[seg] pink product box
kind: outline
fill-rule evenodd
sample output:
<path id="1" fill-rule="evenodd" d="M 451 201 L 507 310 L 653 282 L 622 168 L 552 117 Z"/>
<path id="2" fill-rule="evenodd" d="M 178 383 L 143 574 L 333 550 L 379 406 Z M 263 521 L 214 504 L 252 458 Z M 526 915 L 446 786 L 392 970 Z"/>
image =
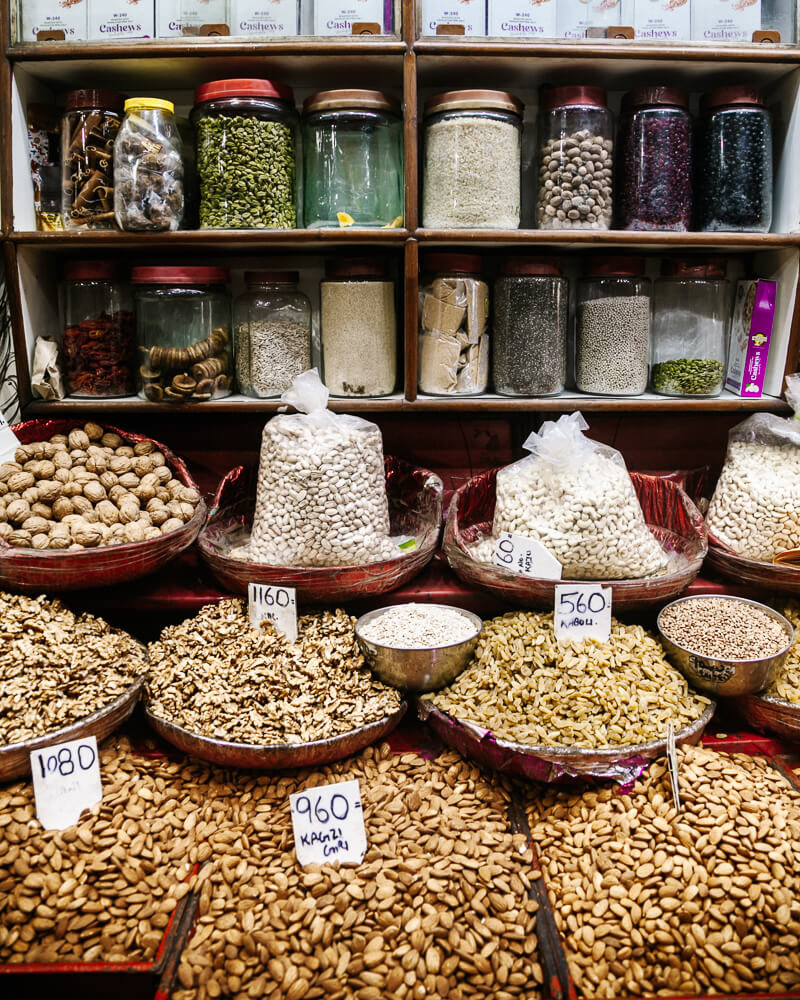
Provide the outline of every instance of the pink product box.
<path id="1" fill-rule="evenodd" d="M 738 281 L 733 314 L 726 382 L 726 388 L 742 397 L 757 398 L 762 395 L 776 308 L 777 292 L 777 281 L 759 280 Z"/>

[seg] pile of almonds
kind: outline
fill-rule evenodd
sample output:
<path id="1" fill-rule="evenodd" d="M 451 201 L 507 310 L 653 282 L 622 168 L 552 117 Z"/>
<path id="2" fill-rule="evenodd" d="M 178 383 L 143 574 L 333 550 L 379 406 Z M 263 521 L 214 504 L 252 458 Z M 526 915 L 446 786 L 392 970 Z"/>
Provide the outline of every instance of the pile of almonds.
<path id="1" fill-rule="evenodd" d="M 87 423 L 83 429 L 72 430 L 69 435 L 55 434 L 49 440 L 23 445 L 15 452 L 15 461 L 0 464 L 0 538 L 11 546 L 39 549 L 72 550 L 154 539 L 182 528 L 193 516 L 201 495 L 174 477 L 163 455 L 152 441 L 145 440 L 128 447 L 117 433 L 107 432 L 96 423 Z"/>
<path id="2" fill-rule="evenodd" d="M 746 993 L 789 993 L 800 988 L 800 792 L 763 758 L 723 754 L 689 746 L 678 751 L 681 812 L 675 811 L 666 764 L 656 762 L 628 795 L 605 789 L 576 794 L 552 791 L 528 796 L 531 827 L 561 931 L 565 936 L 570 969 L 581 997 L 603 997 Z"/>

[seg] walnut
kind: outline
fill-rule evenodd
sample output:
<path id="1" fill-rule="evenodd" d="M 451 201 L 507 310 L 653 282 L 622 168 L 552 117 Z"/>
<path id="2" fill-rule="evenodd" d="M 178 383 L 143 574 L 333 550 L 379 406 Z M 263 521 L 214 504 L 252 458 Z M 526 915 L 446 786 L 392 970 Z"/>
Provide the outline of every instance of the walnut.
<path id="1" fill-rule="evenodd" d="M 94 473 L 101 474 L 107 470 L 108 466 L 108 460 L 105 455 L 100 456 L 90 456 L 87 458 L 86 465 L 87 470 Z"/>
<path id="2" fill-rule="evenodd" d="M 49 531 L 50 522 L 41 517 L 33 516 L 29 516 L 22 524 L 23 529 L 30 532 L 32 535 Z"/>
<path id="3" fill-rule="evenodd" d="M 162 507 L 149 511 L 153 525 L 160 526 L 170 519 L 169 513 L 163 505 Z"/>
<path id="4" fill-rule="evenodd" d="M 99 425 L 93 422 L 89 422 L 84 425 L 84 431 L 87 437 L 91 441 L 100 441 L 104 435 L 104 429 Z"/>
<path id="5" fill-rule="evenodd" d="M 96 511 L 103 523 L 110 526 L 119 522 L 119 511 L 115 504 L 108 500 L 103 500 L 97 504 Z"/>
<path id="6" fill-rule="evenodd" d="M 154 468 L 163 467 L 166 465 L 166 459 L 164 455 L 159 451 L 155 451 L 151 453 L 150 457 Z"/>
<path id="7" fill-rule="evenodd" d="M 35 482 L 35 478 L 30 472 L 23 471 L 14 473 L 6 480 L 10 491 L 22 493 L 25 489 L 33 486 Z"/>
<path id="8" fill-rule="evenodd" d="M 32 450 L 29 450 L 29 445 L 20 445 L 20 447 L 16 449 L 14 461 L 21 468 L 29 460 L 34 457 Z"/>
<path id="9" fill-rule="evenodd" d="M 61 550 L 66 549 L 71 545 L 71 535 L 64 536 L 51 533 L 48 539 L 48 548 Z"/>
<path id="10" fill-rule="evenodd" d="M 64 517 L 62 522 L 64 526 L 68 527 L 70 531 L 74 530 L 76 526 L 82 525 L 86 523 L 84 519 L 80 514 L 74 513 Z"/>
<path id="11" fill-rule="evenodd" d="M 107 491 L 109 490 L 119 482 L 118 476 L 114 473 L 110 471 L 105 471 L 100 476 L 99 481 Z"/>
<path id="12" fill-rule="evenodd" d="M 72 481 L 72 473 L 71 468 L 66 468 L 62 467 L 57 469 L 53 479 L 58 482 L 65 484 Z"/>
<path id="13" fill-rule="evenodd" d="M 118 505 L 120 498 L 127 495 L 126 489 L 120 484 L 113 486 L 108 490 L 109 498 Z"/>
<path id="14" fill-rule="evenodd" d="M 59 447 L 49 441 L 45 442 L 44 451 L 44 458 L 52 460 L 59 450 Z"/>
<path id="15" fill-rule="evenodd" d="M 182 529 L 184 525 L 182 519 L 175 517 L 171 517 L 164 522 L 161 526 L 162 534 L 167 534 Z"/>
<path id="16" fill-rule="evenodd" d="M 31 546 L 35 549 L 47 549 L 50 541 L 48 533 L 37 533 L 32 538 Z"/>
<path id="17" fill-rule="evenodd" d="M 63 484 L 54 480 L 41 480 L 37 486 L 39 499 L 46 503 L 52 503 L 63 494 Z"/>
<path id="18" fill-rule="evenodd" d="M 145 529 L 145 540 L 151 540 L 162 536 L 162 531 L 160 527 L 154 526 L 150 526 Z"/>
<path id="19" fill-rule="evenodd" d="M 171 516 L 183 520 L 183 514 L 180 501 L 173 499 L 166 504 L 166 507 Z"/>
<path id="20" fill-rule="evenodd" d="M 72 467 L 73 461 L 70 455 L 64 451 L 58 451 L 52 460 L 57 469 L 69 469 Z"/>
<path id="21" fill-rule="evenodd" d="M 33 486 L 23 490 L 22 495 L 23 499 L 27 500 L 31 504 L 38 501 L 39 497 L 38 486 Z"/>
<path id="22" fill-rule="evenodd" d="M 96 511 L 92 508 L 81 515 L 85 521 L 91 524 L 97 524 L 100 520 L 99 516 Z"/>
<path id="23" fill-rule="evenodd" d="M 74 498 L 82 495 L 83 489 L 79 482 L 70 481 L 64 485 L 63 495 L 69 497 Z"/>
<path id="24" fill-rule="evenodd" d="M 166 466 L 163 465 L 159 467 L 156 467 L 154 473 L 157 477 L 160 484 L 165 485 L 172 479 L 172 474 L 170 469 Z"/>
<path id="25" fill-rule="evenodd" d="M 102 532 L 99 525 L 85 522 L 83 524 L 74 526 L 72 530 L 72 536 L 76 543 L 84 547 L 96 547 L 102 539 Z"/>
<path id="26" fill-rule="evenodd" d="M 86 451 L 82 449 L 72 449 L 69 453 L 73 460 L 74 464 L 83 466 L 88 458 L 88 455 Z"/>
<path id="27" fill-rule="evenodd" d="M 105 432 L 101 439 L 101 444 L 105 447 L 115 449 L 122 445 L 122 438 L 117 434 L 113 432 Z"/>
<path id="28" fill-rule="evenodd" d="M 123 456 L 115 456 L 109 460 L 109 468 L 114 474 L 121 475 L 129 472 L 132 468 L 132 461 L 130 458 Z"/>
<path id="29" fill-rule="evenodd" d="M 194 515 L 195 509 L 192 504 L 185 502 L 180 502 L 180 508 L 184 522 L 191 520 Z"/>
<path id="30" fill-rule="evenodd" d="M 132 460 L 135 454 L 133 448 L 126 445 L 122 445 L 115 450 L 115 455 L 126 457 Z"/>
<path id="31" fill-rule="evenodd" d="M 26 463 L 26 469 L 34 475 L 38 479 L 50 480 L 55 473 L 56 467 L 53 462 L 45 459 L 40 460 L 36 460 Z"/>
<path id="32" fill-rule="evenodd" d="M 134 495 L 141 501 L 146 503 L 155 498 L 156 492 L 155 488 L 151 486 L 140 485 L 133 490 Z"/>
<path id="33" fill-rule="evenodd" d="M 119 539 L 122 540 L 125 538 L 124 530 L 126 526 L 119 522 L 109 527 L 109 540 Z"/>
<path id="34" fill-rule="evenodd" d="M 196 506 L 199 502 L 201 498 L 199 492 L 192 488 L 184 486 L 179 495 L 180 500 L 193 506 Z"/>
<path id="35" fill-rule="evenodd" d="M 78 467 L 74 467 L 71 471 L 72 477 L 72 481 L 77 482 L 83 485 L 93 480 L 99 480 L 96 474 L 89 471 L 83 466 Z"/>
<path id="36" fill-rule="evenodd" d="M 7 540 L 10 545 L 21 547 L 31 547 L 32 537 L 29 532 L 21 529 L 13 531 L 8 537 Z"/>
<path id="37" fill-rule="evenodd" d="M 58 434 L 54 435 L 50 438 L 50 442 L 55 445 L 62 445 L 66 446 L 68 443 L 68 439 L 66 435 Z"/>
<path id="38" fill-rule="evenodd" d="M 16 462 L 5 462 L 0 465 L 0 481 L 6 482 L 14 473 L 22 471 L 22 467 L 20 463 Z"/>
<path id="39" fill-rule="evenodd" d="M 9 536 L 13 533 L 13 527 L 6 522 L 0 522 L 0 539 L 7 540 Z"/>
<path id="40" fill-rule="evenodd" d="M 126 524 L 138 520 L 139 514 L 140 513 L 138 505 L 134 504 L 129 500 L 125 500 L 120 503 L 119 509 L 121 521 Z"/>
<path id="41" fill-rule="evenodd" d="M 41 517 L 48 521 L 52 520 L 52 509 L 49 505 L 39 502 L 32 504 L 31 511 L 31 515 Z"/>
<path id="42" fill-rule="evenodd" d="M 13 501 L 7 505 L 6 512 L 9 521 L 20 524 L 29 517 L 31 513 L 29 503 L 25 500 L 19 499 Z"/>
<path id="43" fill-rule="evenodd" d="M 154 497 L 147 502 L 146 507 L 147 511 L 151 513 L 156 510 L 165 509 L 164 502 L 157 497 Z"/>
<path id="44" fill-rule="evenodd" d="M 61 522 L 66 517 L 76 512 L 73 505 L 72 500 L 66 497 L 59 497 L 54 503 L 52 509 L 54 518 Z"/>
<path id="45" fill-rule="evenodd" d="M 83 515 L 87 512 L 93 509 L 93 504 L 88 498 L 82 495 L 77 495 L 72 498 L 72 504 L 75 510 L 78 514 Z"/>
<path id="46" fill-rule="evenodd" d="M 171 500 L 171 497 L 167 489 L 161 486 L 156 492 L 156 497 L 160 500 L 165 504 Z"/>
<path id="47" fill-rule="evenodd" d="M 68 438 L 68 442 L 70 449 L 87 449 L 90 443 L 90 439 L 85 431 L 76 428 L 69 433 Z"/>
<path id="48" fill-rule="evenodd" d="M 83 496 L 95 504 L 106 498 L 106 490 L 99 481 L 90 481 L 85 484 L 83 488 Z"/>
<path id="49" fill-rule="evenodd" d="M 133 521 L 126 524 L 124 530 L 127 541 L 134 542 L 143 541 L 145 537 L 146 526 L 142 523 L 138 521 Z"/>
<path id="50" fill-rule="evenodd" d="M 142 477 L 152 471 L 154 467 L 149 455 L 144 455 L 142 456 L 137 456 L 133 461 L 133 470 L 138 476 Z"/>
<path id="51" fill-rule="evenodd" d="M 7 484 L 4 482 L 0 481 L 0 496 L 6 495 L 9 491 Z"/>
<path id="52" fill-rule="evenodd" d="M 134 472 L 127 472 L 119 476 L 119 483 L 129 490 L 132 490 L 139 486 L 140 480 L 139 476 Z"/>
<path id="53" fill-rule="evenodd" d="M 149 512 L 145 511 L 140 511 L 138 518 L 139 522 L 144 524 L 146 528 L 152 525 L 152 518 Z"/>

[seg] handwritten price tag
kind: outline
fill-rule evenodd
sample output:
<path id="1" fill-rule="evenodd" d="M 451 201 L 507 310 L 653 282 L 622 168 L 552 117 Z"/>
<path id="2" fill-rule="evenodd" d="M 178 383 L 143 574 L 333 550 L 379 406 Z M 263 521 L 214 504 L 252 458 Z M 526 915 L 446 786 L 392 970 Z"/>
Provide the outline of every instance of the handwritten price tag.
<path id="1" fill-rule="evenodd" d="M 682 807 L 680 798 L 678 772 L 678 761 L 676 749 L 674 729 L 673 723 L 669 722 L 668 727 L 666 746 L 667 752 L 667 763 L 670 780 L 673 799 L 676 811 L 680 811 Z"/>
<path id="2" fill-rule="evenodd" d="M 494 553 L 494 564 L 522 575 L 547 579 L 562 579 L 562 566 L 546 547 L 536 540 L 527 538 L 510 532 L 503 532 L 497 540 Z"/>
<path id="3" fill-rule="evenodd" d="M 96 738 L 92 736 L 59 744 L 40 750 L 33 751 L 30 755 L 37 817 L 44 828 L 62 830 L 76 824 L 82 812 L 102 800 L 102 788 Z"/>
<path id="4" fill-rule="evenodd" d="M 612 592 L 610 588 L 603 588 L 600 584 L 572 585 L 556 585 L 555 593 L 554 622 L 556 639 L 560 641 L 589 638 L 604 642 L 609 641 L 611 626 Z"/>
<path id="5" fill-rule="evenodd" d="M 313 788 L 290 795 L 291 814 L 297 858 L 300 865 L 340 862 L 360 863 L 363 859 L 367 846 L 359 784 L 357 779 Z"/>
<path id="6" fill-rule="evenodd" d="M 0 412 L 0 463 L 6 461 L 13 460 L 15 452 L 20 446 L 20 442 L 16 435 L 11 428 L 4 416 Z"/>
<path id="7" fill-rule="evenodd" d="M 251 627 L 258 630 L 263 621 L 268 620 L 272 622 L 276 630 L 285 635 L 289 642 L 295 642 L 297 638 L 297 615 L 296 590 L 291 588 L 272 586 L 250 583 L 248 588 L 249 604 L 249 618 Z"/>

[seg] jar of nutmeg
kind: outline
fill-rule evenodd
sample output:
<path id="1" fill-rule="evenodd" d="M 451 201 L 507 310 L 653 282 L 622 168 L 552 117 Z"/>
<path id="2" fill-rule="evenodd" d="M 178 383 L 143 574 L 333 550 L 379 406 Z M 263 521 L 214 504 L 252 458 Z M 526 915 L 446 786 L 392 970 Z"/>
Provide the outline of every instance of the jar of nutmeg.
<path id="1" fill-rule="evenodd" d="M 136 302 L 138 357 L 138 375 L 140 395 L 149 401 L 179 404 L 212 400 L 229 395 L 232 389 L 233 376 L 230 299 L 227 287 L 230 275 L 223 267 L 135 267 L 131 277 Z"/>

